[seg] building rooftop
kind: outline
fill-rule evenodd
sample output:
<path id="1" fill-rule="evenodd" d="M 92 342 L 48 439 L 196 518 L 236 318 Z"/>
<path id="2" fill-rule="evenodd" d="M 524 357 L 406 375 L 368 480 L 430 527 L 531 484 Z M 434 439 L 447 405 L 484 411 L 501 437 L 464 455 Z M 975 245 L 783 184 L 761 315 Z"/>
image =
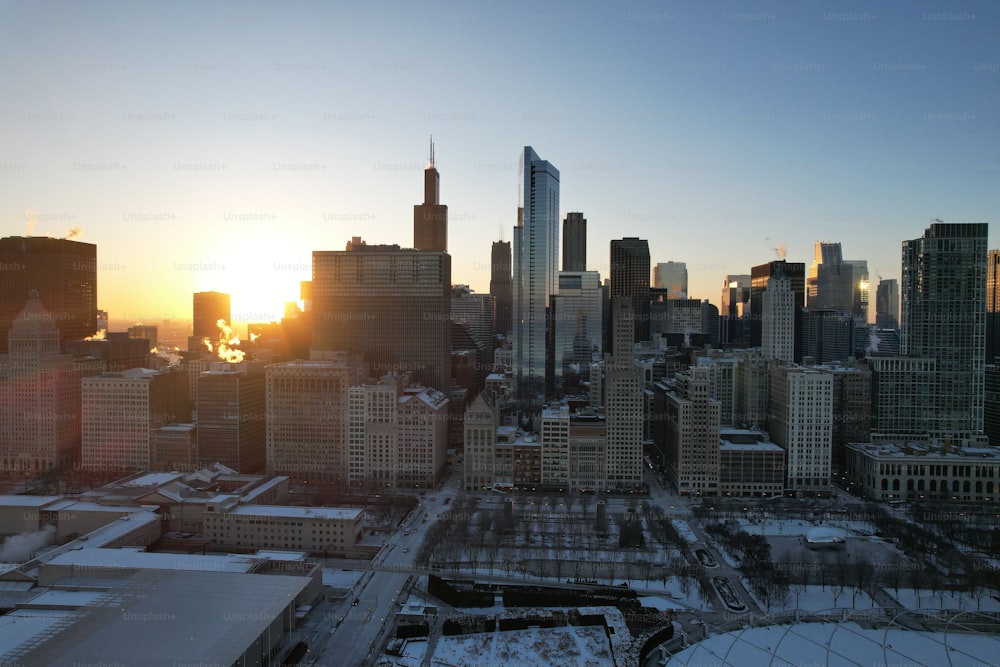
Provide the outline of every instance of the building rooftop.
<path id="1" fill-rule="evenodd" d="M 0 507 L 30 507 L 41 508 L 53 502 L 63 500 L 62 496 L 42 496 L 20 495 L 0 495 Z"/>
<path id="2" fill-rule="evenodd" d="M 770 451 L 783 453 L 784 449 L 774 443 L 767 441 L 763 441 L 752 443 L 735 443 L 722 440 L 720 443 L 720 451 Z"/>
<path id="3" fill-rule="evenodd" d="M 180 479 L 181 475 L 174 472 L 148 472 L 139 477 L 130 479 L 126 481 L 122 482 L 121 486 L 128 487 L 151 486 L 158 486 L 162 484 L 166 484 L 174 481 Z"/>
<path id="4" fill-rule="evenodd" d="M 251 556 L 157 553 L 124 549 L 90 548 L 78 548 L 55 557 L 46 564 L 50 566 L 70 566 L 84 571 L 111 570 L 169 570 L 215 572 L 233 572 L 244 573 L 249 572 L 259 563 Z"/>
<path id="5" fill-rule="evenodd" d="M 979 459 L 1000 460 L 1000 447 L 961 446 L 961 443 L 948 446 L 939 442 L 923 442 L 895 443 L 879 442 L 877 443 L 849 443 L 847 447 L 873 457 L 898 457 L 903 458 L 914 457 L 959 460 Z"/>
<path id="6" fill-rule="evenodd" d="M 92 606 L 85 608 L 85 613 L 60 616 L 47 610 L 39 621 L 16 622 L 22 627 L 0 626 L 0 659 L 6 664 L 65 666 L 113 664 L 173 667 L 179 665 L 234 664 L 308 584 L 308 578 L 282 575 L 262 576 L 223 572 L 171 572 L 152 571 L 135 573 L 107 595 L 116 599 L 114 606 Z"/>
<path id="7" fill-rule="evenodd" d="M 252 505 L 234 508 L 229 514 L 273 517 L 306 518 L 333 520 L 355 520 L 363 513 L 363 509 L 355 508 L 300 507 L 292 506 Z"/>

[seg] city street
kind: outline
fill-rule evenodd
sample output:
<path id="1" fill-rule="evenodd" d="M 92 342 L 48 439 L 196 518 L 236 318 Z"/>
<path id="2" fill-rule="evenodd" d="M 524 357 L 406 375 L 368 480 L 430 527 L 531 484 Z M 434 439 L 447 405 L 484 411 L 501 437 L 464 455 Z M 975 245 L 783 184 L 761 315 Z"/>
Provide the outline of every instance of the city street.
<path id="1" fill-rule="evenodd" d="M 445 498 L 454 499 L 458 489 L 461 467 L 453 468 L 441 491 L 430 491 L 422 498 L 419 506 L 392 535 L 372 563 L 372 570 L 362 578 L 342 603 L 335 604 L 319 623 L 325 626 L 325 632 L 319 630 L 310 644 L 308 664 L 318 667 L 361 666 L 375 663 L 387 638 L 386 634 L 393 626 L 391 619 L 404 601 L 413 576 L 414 559 L 423 539 L 423 533 L 436 519 L 438 513 L 448 507 Z M 425 512 L 428 516 L 427 524 L 422 522 Z"/>

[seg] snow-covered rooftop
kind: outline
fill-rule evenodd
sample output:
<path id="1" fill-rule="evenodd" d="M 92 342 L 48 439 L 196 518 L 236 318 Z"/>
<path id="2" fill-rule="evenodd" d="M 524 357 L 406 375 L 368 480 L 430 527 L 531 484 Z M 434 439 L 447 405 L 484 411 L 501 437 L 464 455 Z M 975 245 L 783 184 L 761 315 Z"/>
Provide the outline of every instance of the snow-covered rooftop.
<path id="1" fill-rule="evenodd" d="M 294 506 L 249 505 L 239 507 L 232 510 L 230 514 L 241 515 L 275 517 L 302 518 L 333 520 L 355 520 L 363 513 L 363 509 L 355 508 L 298 507 Z"/>
<path id="2" fill-rule="evenodd" d="M 258 563 L 253 557 L 236 555 L 212 555 L 156 553 L 117 549 L 94 548 L 96 549 L 78 549 L 59 555 L 47 563 L 52 566 L 71 566 L 83 570 L 114 569 L 118 570 L 145 569 L 247 573 Z"/>

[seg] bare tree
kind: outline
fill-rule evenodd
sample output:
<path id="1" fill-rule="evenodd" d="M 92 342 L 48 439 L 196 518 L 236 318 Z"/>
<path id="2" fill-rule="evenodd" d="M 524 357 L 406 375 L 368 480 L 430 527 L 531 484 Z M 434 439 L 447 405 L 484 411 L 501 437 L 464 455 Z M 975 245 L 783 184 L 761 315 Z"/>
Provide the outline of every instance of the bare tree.
<path id="1" fill-rule="evenodd" d="M 921 565 L 915 564 L 912 568 L 907 571 L 907 577 L 908 583 L 913 590 L 916 597 L 917 607 L 921 609 L 921 592 L 928 580 L 928 572 Z"/>
<path id="2" fill-rule="evenodd" d="M 839 598 L 849 584 L 850 576 L 850 571 L 846 552 L 842 551 L 838 553 L 832 565 L 831 580 L 831 590 L 833 594 L 833 599 L 834 607 L 837 606 Z"/>

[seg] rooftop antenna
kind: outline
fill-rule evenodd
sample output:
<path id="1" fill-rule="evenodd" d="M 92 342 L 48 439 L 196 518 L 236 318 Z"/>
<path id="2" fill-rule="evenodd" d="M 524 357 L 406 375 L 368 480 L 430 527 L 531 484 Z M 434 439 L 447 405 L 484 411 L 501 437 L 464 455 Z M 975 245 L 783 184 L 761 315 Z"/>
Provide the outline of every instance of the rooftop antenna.
<path id="1" fill-rule="evenodd" d="M 434 148 L 433 137 L 434 136 L 430 135 L 430 148 L 429 167 L 435 167 Z"/>

